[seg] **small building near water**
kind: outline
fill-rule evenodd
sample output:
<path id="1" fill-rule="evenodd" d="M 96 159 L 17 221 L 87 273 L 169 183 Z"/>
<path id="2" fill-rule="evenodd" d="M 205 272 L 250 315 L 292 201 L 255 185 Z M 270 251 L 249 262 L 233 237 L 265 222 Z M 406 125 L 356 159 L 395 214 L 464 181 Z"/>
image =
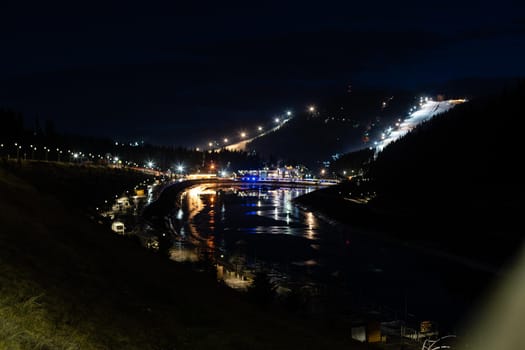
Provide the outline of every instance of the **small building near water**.
<path id="1" fill-rule="evenodd" d="M 124 234 L 125 232 L 125 226 L 123 222 L 118 221 L 114 221 L 111 226 L 112 231 L 113 231 L 119 234 Z"/>

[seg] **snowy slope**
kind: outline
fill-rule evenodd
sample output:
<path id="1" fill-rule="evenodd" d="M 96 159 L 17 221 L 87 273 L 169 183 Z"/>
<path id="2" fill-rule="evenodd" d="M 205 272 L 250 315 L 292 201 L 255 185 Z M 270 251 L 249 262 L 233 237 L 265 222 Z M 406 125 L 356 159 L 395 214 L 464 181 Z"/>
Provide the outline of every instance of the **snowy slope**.
<path id="1" fill-rule="evenodd" d="M 376 154 L 384 149 L 390 143 L 402 137 L 413 129 L 418 125 L 429 120 L 436 115 L 443 113 L 449 110 L 459 103 L 467 102 L 464 100 L 451 100 L 438 102 L 430 100 L 421 101 L 420 107 L 409 115 L 405 120 L 398 123 L 394 126 L 385 131 L 381 140 L 375 142 Z"/>

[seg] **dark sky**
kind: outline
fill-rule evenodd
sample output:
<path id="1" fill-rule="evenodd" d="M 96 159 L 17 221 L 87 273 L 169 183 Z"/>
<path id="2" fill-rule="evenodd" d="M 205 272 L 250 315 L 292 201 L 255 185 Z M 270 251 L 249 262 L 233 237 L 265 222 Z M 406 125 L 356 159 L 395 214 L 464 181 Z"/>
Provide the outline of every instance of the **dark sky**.
<path id="1" fill-rule="evenodd" d="M 71 1 L 62 3 L 13 1 L 1 3 L 0 40 L 0 106 L 9 106 L 23 111 L 31 118 L 37 113 L 44 118 L 54 118 L 61 130 L 108 136 L 121 140 L 144 138 L 156 143 L 194 145 L 210 129 L 237 128 L 263 122 L 287 108 L 298 109 L 329 94 L 344 92 L 349 83 L 355 88 L 367 86 L 387 86 L 393 88 L 416 88 L 467 77 L 525 76 L 525 5 L 521 2 L 483 2 L 441 1 L 429 2 L 343 1 L 337 2 L 273 1 L 206 2 L 196 1 L 155 3 L 150 1 L 102 3 L 88 2 L 84 5 Z"/>

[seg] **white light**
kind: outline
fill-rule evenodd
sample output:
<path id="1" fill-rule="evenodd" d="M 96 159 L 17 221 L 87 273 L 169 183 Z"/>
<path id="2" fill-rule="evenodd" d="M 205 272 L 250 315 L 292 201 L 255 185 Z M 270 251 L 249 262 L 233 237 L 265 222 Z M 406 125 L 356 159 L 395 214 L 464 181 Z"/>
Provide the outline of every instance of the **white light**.
<path id="1" fill-rule="evenodd" d="M 74 158 L 78 158 L 79 155 L 76 153 L 73 154 Z"/>
<path id="2" fill-rule="evenodd" d="M 212 144 L 214 143 L 210 142 L 208 143 L 209 147 L 212 147 L 214 145 Z"/>
<path id="3" fill-rule="evenodd" d="M 288 111 L 286 112 L 287 116 L 291 116 L 292 114 L 292 112 L 290 111 Z"/>
<path id="4" fill-rule="evenodd" d="M 311 106 L 308 108 L 309 112 L 314 112 L 315 111 L 315 107 L 313 106 Z"/>
<path id="5" fill-rule="evenodd" d="M 258 126 L 258 131 L 262 131 L 263 130 L 262 126 Z"/>
<path id="6" fill-rule="evenodd" d="M 180 173 L 181 172 L 184 170 L 184 166 L 182 165 L 178 165 L 177 169 Z"/>
<path id="7" fill-rule="evenodd" d="M 245 132 L 241 132 L 240 136 L 243 138 L 247 137 L 246 136 L 246 133 Z"/>
<path id="8" fill-rule="evenodd" d="M 151 168 L 153 167 L 154 163 L 151 161 L 150 160 L 147 164 L 148 167 Z"/>
<path id="9" fill-rule="evenodd" d="M 223 142 L 224 140 L 224 143 L 228 143 L 228 138 L 224 138 Z"/>
<path id="10" fill-rule="evenodd" d="M 279 118 L 275 118 L 275 122 L 278 123 L 280 122 L 280 119 Z"/>

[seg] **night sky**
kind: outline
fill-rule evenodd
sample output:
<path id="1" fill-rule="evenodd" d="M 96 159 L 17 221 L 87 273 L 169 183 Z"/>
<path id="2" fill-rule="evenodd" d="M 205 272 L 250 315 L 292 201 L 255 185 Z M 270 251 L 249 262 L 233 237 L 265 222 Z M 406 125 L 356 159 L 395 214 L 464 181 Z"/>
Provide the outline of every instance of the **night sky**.
<path id="1" fill-rule="evenodd" d="M 350 83 L 353 88 L 380 87 L 416 89 L 468 77 L 504 77 L 525 76 L 525 2 L 483 2 L 437 1 L 433 2 L 349 1 L 213 2 L 187 1 L 180 5 L 172 2 L 162 5 L 151 2 L 126 2 L 98 5 L 93 2 L 82 5 L 72 1 L 53 5 L 47 2 L 28 3 L 14 2 L 1 4 L 0 106 L 22 110 L 30 121 L 37 113 L 41 119 L 54 119 L 60 131 L 106 136 L 122 141 L 142 139 L 155 143 L 195 146 L 210 130 L 220 130 L 261 123 L 288 108 L 297 110 L 330 94 L 344 92 Z"/>

